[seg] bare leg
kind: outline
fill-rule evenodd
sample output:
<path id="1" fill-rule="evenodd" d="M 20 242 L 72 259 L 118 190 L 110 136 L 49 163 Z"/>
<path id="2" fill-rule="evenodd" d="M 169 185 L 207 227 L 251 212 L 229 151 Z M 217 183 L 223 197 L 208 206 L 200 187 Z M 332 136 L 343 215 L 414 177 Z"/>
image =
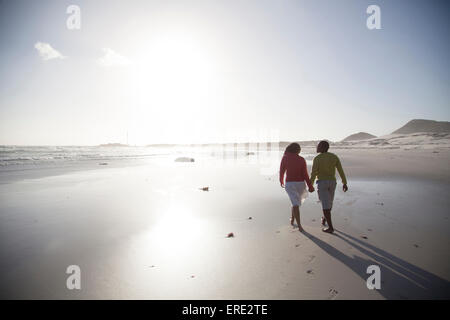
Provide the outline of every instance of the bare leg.
<path id="1" fill-rule="evenodd" d="M 325 218 L 325 214 L 321 219 L 321 222 L 323 226 L 326 226 L 327 222 L 327 219 Z M 329 209 L 330 213 L 331 213 L 332 208 Z"/>
<path id="2" fill-rule="evenodd" d="M 298 227 L 301 232 L 303 231 L 303 229 L 300 222 L 300 215 L 299 206 L 294 206 L 293 209 L 293 214 L 297 222 Z"/>
<path id="3" fill-rule="evenodd" d="M 323 210 L 324 216 L 327 222 L 329 227 L 325 229 L 325 227 L 322 231 L 329 233 L 333 233 L 334 229 L 332 224 L 331 215 L 331 209 L 325 209 Z"/>
<path id="4" fill-rule="evenodd" d="M 294 207 L 292 207 L 291 210 L 291 225 L 294 226 Z"/>

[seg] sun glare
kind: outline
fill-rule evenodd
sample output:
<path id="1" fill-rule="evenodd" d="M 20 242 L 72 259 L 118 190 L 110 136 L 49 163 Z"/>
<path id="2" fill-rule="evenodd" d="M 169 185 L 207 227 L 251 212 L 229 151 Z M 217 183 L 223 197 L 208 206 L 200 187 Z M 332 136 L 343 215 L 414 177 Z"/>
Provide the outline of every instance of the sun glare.
<path id="1" fill-rule="evenodd" d="M 186 207 L 173 205 L 168 207 L 164 215 L 150 231 L 152 237 L 158 244 L 159 249 L 169 254 L 174 254 L 181 255 L 186 249 L 196 245 L 201 241 L 201 232 L 204 227 L 204 222 L 193 215 L 189 211 Z"/>
<path id="2" fill-rule="evenodd" d="M 166 123 L 170 128 L 170 135 L 178 138 L 186 133 L 187 128 L 203 121 L 205 110 L 210 107 L 211 94 L 210 86 L 218 79 L 214 79 L 214 63 L 208 48 L 188 34 L 181 33 L 179 34 L 161 34 L 149 40 L 146 45 L 139 48 L 140 52 L 137 61 L 133 65 L 131 80 L 128 84 L 134 102 L 133 127 L 137 136 L 147 139 L 152 134 L 147 120 L 152 119 L 158 123 Z"/>

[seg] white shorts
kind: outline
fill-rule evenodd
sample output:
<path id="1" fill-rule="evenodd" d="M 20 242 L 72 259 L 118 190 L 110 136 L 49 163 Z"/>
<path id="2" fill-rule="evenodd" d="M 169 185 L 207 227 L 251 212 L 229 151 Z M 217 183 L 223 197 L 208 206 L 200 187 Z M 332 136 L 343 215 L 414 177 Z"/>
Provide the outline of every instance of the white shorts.
<path id="1" fill-rule="evenodd" d="M 290 181 L 285 183 L 285 189 L 289 197 L 292 204 L 292 206 L 299 206 L 304 202 L 308 195 L 308 193 L 306 189 L 306 185 L 304 181 Z"/>

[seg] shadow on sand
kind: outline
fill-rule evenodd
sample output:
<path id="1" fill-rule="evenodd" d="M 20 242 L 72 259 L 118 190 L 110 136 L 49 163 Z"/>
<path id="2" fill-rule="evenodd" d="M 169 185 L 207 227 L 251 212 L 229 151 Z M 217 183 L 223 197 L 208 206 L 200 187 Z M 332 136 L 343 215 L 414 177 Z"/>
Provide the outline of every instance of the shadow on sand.
<path id="1" fill-rule="evenodd" d="M 370 275 L 366 273 L 368 265 L 379 265 L 381 272 L 381 289 L 377 291 L 386 299 L 450 299 L 450 282 L 414 265 L 370 244 L 356 238 L 341 231 L 335 230 L 334 235 L 361 252 L 370 259 L 367 259 L 357 255 L 349 256 L 343 253 L 332 246 L 309 233 L 305 231 L 302 233 L 323 250 L 347 266 L 363 279 L 364 283 Z"/>

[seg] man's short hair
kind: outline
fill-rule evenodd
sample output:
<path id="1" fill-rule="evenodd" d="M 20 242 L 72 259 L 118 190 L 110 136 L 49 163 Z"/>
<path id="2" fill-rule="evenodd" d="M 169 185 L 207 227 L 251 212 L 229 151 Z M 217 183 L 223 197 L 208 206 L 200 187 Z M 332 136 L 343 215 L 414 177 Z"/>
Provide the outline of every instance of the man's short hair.
<path id="1" fill-rule="evenodd" d="M 319 146 L 325 151 L 323 152 L 327 152 L 329 148 L 329 144 L 328 141 L 324 140 L 323 140 L 319 142 Z"/>

